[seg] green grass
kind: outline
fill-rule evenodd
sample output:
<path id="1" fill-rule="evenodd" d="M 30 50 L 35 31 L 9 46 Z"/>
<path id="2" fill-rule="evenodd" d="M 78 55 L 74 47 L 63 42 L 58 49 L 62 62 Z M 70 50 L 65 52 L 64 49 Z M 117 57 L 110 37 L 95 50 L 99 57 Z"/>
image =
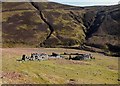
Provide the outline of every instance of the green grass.
<path id="1" fill-rule="evenodd" d="M 104 57 L 106 56 L 101 57 L 102 55 L 97 54 L 93 55 L 97 58 L 95 60 L 77 61 L 71 61 L 63 59 L 59 60 L 60 59 L 54 60 L 39 61 L 35 61 L 19 62 L 15 60 L 20 59 L 20 55 L 22 54 L 27 52 L 28 55 L 30 54 L 30 51 L 28 51 L 33 49 L 26 49 L 28 50 L 24 52 L 22 49 L 17 48 L 20 50 L 18 50 L 19 52 L 15 51 L 12 49 L 10 49 L 11 51 L 4 49 L 8 51 L 3 51 L 3 72 L 16 72 L 21 74 L 22 76 L 19 80 L 19 78 L 15 80 L 11 78 L 7 77 L 3 78 L 3 81 L 5 81 L 8 83 L 33 83 L 50 84 L 61 84 L 68 83 L 70 79 L 74 79 L 78 84 L 106 84 L 117 84 L 118 72 L 117 73 L 118 67 L 117 62 L 117 58 L 109 57 Z M 109 69 L 108 66 L 114 67 L 112 68 L 114 69 Z M 36 48 L 35 50 L 33 48 L 34 53 L 35 52 Z M 10 80 L 13 80 L 13 82 L 10 82 Z M 49 50 L 48 48 L 48 50 L 46 49 L 48 52 Z M 19 53 L 20 51 L 22 53 Z"/>

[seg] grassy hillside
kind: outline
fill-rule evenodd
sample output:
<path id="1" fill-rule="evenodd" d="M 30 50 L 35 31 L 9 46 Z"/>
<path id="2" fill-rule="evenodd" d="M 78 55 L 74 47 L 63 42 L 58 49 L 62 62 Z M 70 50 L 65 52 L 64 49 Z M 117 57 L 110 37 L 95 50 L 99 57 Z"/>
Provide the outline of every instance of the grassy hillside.
<path id="1" fill-rule="evenodd" d="M 3 11 L 2 16 L 3 14 L 3 20 L 2 25 L 3 25 L 2 29 L 3 27 L 2 33 L 3 31 L 2 37 L 3 35 L 3 47 L 13 47 L 17 46 L 17 47 L 21 45 L 25 45 L 29 46 L 34 47 L 38 46 L 40 42 L 44 41 L 45 38 L 49 32 L 49 30 L 47 26 L 40 18 L 37 14 L 37 13 L 32 7 L 29 3 L 9 3 L 10 8 L 9 6 L 8 8 L 8 3 L 3 3 Z M 16 5 L 13 5 L 14 4 Z"/>
<path id="2" fill-rule="evenodd" d="M 3 47 L 64 47 L 69 46 L 69 47 L 77 45 L 78 46 L 83 46 L 84 48 L 83 44 L 93 47 L 101 49 L 108 55 L 120 56 L 120 40 L 119 42 L 120 36 L 120 28 L 119 30 L 120 22 L 119 18 L 120 12 L 120 5 L 110 6 L 103 6 L 83 7 L 77 7 L 50 2 L 33 3 L 17 2 L 4 2 L 6 3 L 2 3 L 2 29 Z"/>
<path id="3" fill-rule="evenodd" d="M 58 59 L 42 61 L 32 61 L 20 62 L 15 60 L 20 59 L 22 54 L 26 54 L 29 55 L 34 52 L 41 53 L 41 52 L 45 53 L 50 54 L 53 52 L 60 53 L 66 52 L 66 49 L 58 48 L 41 48 L 37 49 L 33 48 L 10 48 L 3 48 L 2 51 L 3 52 L 2 57 L 3 64 L 2 65 L 3 74 L 2 80 L 3 78 L 3 83 L 10 84 L 16 84 L 14 83 L 21 84 L 29 83 L 36 84 L 71 84 L 69 83 L 76 84 L 118 84 L 118 80 L 117 82 L 118 76 L 118 59 L 113 57 L 108 57 L 101 54 L 93 53 L 91 53 L 95 58 L 94 60 L 79 61 L 75 61 L 62 59 Z M 83 51 L 71 49 L 68 49 L 67 52 L 72 53 L 90 53 L 90 52 Z"/>
<path id="4" fill-rule="evenodd" d="M 48 25 L 41 19 L 39 14 L 37 10 L 29 3 L 16 3 L 18 4 L 12 3 L 3 3 L 3 40 L 3 47 L 16 47 L 16 44 L 18 48 L 20 46 L 17 44 L 33 45 L 34 48 L 36 45 L 41 46 L 38 44 L 40 44 L 45 40 L 46 36 L 50 33 Z M 54 32 L 49 39 L 45 42 L 45 46 L 49 47 L 53 47 L 56 45 L 66 45 L 64 46 L 70 45 L 81 44 L 84 39 L 84 34 L 80 25 L 74 23 L 73 21 L 75 21 L 68 15 L 70 14 L 69 11 L 62 9 L 53 9 L 54 6 L 54 8 L 58 8 L 56 6 L 58 5 L 54 4 L 53 3 L 53 7 L 45 9 L 46 6 L 48 6 L 48 3 L 42 3 L 43 9 L 43 15 L 48 22 L 53 26 L 54 30 Z M 50 41 L 54 41 L 53 45 Z M 64 8 L 64 6 L 62 5 L 60 5 L 62 7 Z M 41 6 L 41 3 L 38 5 Z M 52 4 L 50 4 L 51 6 L 52 6 Z M 8 6 L 9 4 L 9 8 Z M 58 6 L 59 7 L 59 4 Z M 70 33 L 71 32 L 73 33 Z"/>

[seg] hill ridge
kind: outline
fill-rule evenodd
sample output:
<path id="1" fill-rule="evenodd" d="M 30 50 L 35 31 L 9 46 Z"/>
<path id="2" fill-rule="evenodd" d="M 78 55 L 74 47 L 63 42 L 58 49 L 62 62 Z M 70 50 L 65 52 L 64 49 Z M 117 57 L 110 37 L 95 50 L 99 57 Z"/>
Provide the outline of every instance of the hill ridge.
<path id="1" fill-rule="evenodd" d="M 2 33 L 3 39 L 3 47 L 15 47 L 24 45 L 36 47 L 41 47 L 39 46 L 48 47 L 64 47 L 68 46 L 70 47 L 76 45 L 85 47 L 83 46 L 85 45 L 95 47 L 102 49 L 106 52 L 111 54 L 115 54 L 119 55 L 119 52 L 114 52 L 114 50 L 111 50 L 110 46 L 116 47 L 117 46 L 118 51 L 120 46 L 119 38 L 120 28 L 119 30 L 120 22 L 119 18 L 120 12 L 120 5 L 109 6 L 89 7 L 77 7 L 51 2 L 35 2 L 27 3 L 29 2 L 24 3 L 22 2 L 16 3 L 18 2 L 4 2 L 2 6 L 3 22 L 2 20 L 3 28 L 3 35 Z M 23 9 L 30 9 L 28 10 L 21 10 Z M 17 10 L 19 11 L 15 11 L 15 9 Z"/>

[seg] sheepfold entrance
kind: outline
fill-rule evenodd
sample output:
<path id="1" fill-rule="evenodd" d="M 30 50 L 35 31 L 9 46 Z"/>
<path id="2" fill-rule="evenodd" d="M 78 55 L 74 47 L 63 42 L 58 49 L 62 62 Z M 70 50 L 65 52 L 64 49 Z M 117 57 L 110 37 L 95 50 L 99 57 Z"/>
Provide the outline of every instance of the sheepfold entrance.
<path id="1" fill-rule="evenodd" d="M 48 55 L 43 53 L 41 54 L 36 53 L 32 53 L 31 56 L 23 55 L 22 54 L 22 59 L 18 61 L 34 61 L 47 60 L 48 59 Z"/>

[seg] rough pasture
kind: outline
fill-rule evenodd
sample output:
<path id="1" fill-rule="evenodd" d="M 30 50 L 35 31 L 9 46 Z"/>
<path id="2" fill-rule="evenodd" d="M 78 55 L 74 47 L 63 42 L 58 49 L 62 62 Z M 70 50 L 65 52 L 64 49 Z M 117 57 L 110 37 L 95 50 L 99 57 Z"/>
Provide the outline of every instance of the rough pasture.
<path id="1" fill-rule="evenodd" d="M 17 83 L 22 84 L 26 83 L 41 84 L 67 84 L 71 83 L 78 84 L 116 84 L 118 83 L 117 78 L 118 80 L 118 58 L 116 57 L 105 56 L 101 54 L 78 50 L 72 49 L 68 49 L 68 50 L 61 48 L 20 48 L 3 48 L 2 51 L 2 75 L 3 83 L 8 83 L 13 84 Z M 42 61 L 32 61 L 24 62 L 26 61 L 20 62 L 16 61 L 16 59 L 18 59 L 24 54 L 30 55 L 32 53 L 44 53 L 51 54 L 52 52 L 61 53 L 67 52 L 72 53 L 88 53 L 92 54 L 95 58 L 94 60 L 76 61 L 63 59 L 53 59 Z"/>

